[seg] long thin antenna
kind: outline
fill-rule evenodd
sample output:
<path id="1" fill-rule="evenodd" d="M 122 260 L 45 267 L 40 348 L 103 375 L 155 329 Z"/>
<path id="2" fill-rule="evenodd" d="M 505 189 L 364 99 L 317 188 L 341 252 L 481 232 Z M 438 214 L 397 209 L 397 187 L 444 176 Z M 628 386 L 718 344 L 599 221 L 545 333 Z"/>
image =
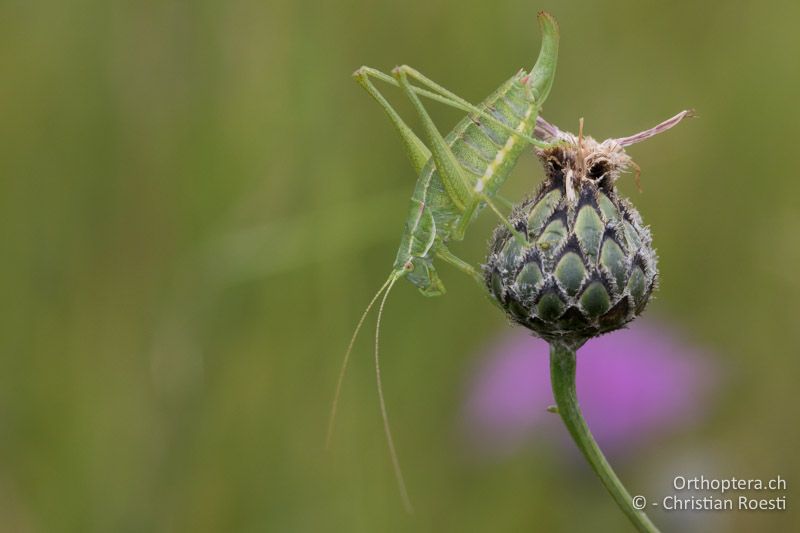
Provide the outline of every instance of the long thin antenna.
<path id="1" fill-rule="evenodd" d="M 336 417 L 339 399 L 343 382 L 349 362 L 350 355 L 357 337 L 362 326 L 371 309 L 382 293 L 396 278 L 394 271 L 377 292 L 372 299 L 361 316 L 352 336 L 345 354 L 340 370 L 330 413 L 325 445 L 325 450 L 329 449 Z"/>
<path id="2" fill-rule="evenodd" d="M 383 390 L 381 377 L 379 355 L 379 337 L 381 320 L 385 303 L 390 292 L 398 277 L 395 273 L 390 280 L 379 307 L 376 324 L 375 343 L 375 349 L 374 353 L 375 363 L 376 379 L 382 420 L 395 475 L 405 510 L 410 514 L 413 514 L 413 507 L 409 498 L 398 457 L 391 432 Z"/>

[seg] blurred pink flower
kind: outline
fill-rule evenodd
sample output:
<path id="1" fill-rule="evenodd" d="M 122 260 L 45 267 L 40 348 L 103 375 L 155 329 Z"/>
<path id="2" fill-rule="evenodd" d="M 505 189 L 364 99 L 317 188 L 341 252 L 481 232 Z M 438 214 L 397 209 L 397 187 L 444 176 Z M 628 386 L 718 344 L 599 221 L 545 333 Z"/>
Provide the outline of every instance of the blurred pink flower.
<path id="1" fill-rule="evenodd" d="M 577 382 L 578 398 L 585 417 L 600 446 L 609 454 L 625 452 L 646 441 L 697 421 L 707 410 L 707 399 L 716 382 L 711 361 L 702 351 L 684 342 L 672 331 L 660 324 L 639 319 L 632 327 L 590 340 L 578 351 Z M 521 329 L 516 329 L 501 337 L 480 360 L 478 371 L 469 388 L 465 409 L 465 424 L 472 443 L 481 450 L 492 453 L 509 452 L 532 440 L 556 440 L 560 445 L 567 437 L 559 417 L 546 411 L 547 407 L 554 404 L 549 380 L 549 349 L 547 343 L 531 336 Z"/>

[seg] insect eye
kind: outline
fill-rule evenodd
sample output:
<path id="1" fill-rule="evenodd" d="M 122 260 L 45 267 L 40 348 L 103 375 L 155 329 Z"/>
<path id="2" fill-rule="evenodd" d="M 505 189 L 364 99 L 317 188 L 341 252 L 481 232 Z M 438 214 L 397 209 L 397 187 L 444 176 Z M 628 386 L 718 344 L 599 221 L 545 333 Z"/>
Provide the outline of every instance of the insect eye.
<path id="1" fill-rule="evenodd" d="M 406 272 L 410 272 L 414 270 L 415 267 L 414 266 L 413 262 L 409 260 L 404 264 L 404 268 Z"/>

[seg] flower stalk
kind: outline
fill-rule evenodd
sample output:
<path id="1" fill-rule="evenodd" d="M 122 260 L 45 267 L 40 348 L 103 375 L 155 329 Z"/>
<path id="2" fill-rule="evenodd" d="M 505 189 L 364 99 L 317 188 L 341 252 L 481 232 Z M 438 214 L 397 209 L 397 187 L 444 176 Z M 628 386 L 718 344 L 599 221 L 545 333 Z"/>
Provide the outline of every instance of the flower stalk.
<path id="1" fill-rule="evenodd" d="M 576 444 L 617 504 L 638 530 L 644 533 L 658 532 L 657 528 L 650 520 L 644 511 L 634 508 L 632 498 L 615 473 L 594 439 L 583 417 L 577 400 L 575 383 L 576 371 L 576 349 L 563 343 L 555 341 L 550 343 L 550 361 L 552 389 L 559 413 Z"/>

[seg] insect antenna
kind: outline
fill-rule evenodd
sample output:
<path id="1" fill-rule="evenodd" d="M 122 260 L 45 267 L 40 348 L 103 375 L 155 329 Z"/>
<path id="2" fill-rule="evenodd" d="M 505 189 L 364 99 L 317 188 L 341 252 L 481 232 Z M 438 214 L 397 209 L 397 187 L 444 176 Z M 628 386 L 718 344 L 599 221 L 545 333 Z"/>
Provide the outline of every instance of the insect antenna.
<path id="1" fill-rule="evenodd" d="M 381 378 L 379 354 L 379 338 L 381 321 L 385 303 L 389 294 L 400 275 L 394 273 L 388 282 L 388 287 L 385 292 L 379 307 L 376 324 L 374 357 L 377 387 L 378 391 L 381 414 L 386 438 L 394 470 L 395 475 L 405 510 L 410 514 L 413 514 L 413 507 L 409 498 L 390 427 Z"/>
<path id="2" fill-rule="evenodd" d="M 337 381 L 334 397 L 332 402 L 327 431 L 325 445 L 325 450 L 329 449 L 336 418 L 339 399 L 344 378 L 345 377 L 351 353 L 360 330 L 370 311 L 376 302 L 387 287 L 394 283 L 397 278 L 395 273 L 393 272 L 380 288 L 369 303 L 359 320 L 351 338 L 348 347 L 344 356 Z"/>

